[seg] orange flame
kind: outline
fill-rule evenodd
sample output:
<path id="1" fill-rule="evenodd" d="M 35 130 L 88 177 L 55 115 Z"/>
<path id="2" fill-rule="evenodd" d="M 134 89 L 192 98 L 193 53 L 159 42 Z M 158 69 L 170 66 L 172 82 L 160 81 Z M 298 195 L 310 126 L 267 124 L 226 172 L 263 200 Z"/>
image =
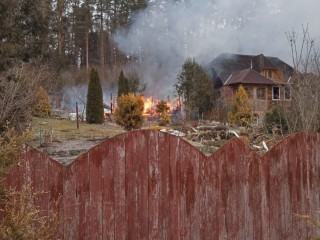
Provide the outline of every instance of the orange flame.
<path id="1" fill-rule="evenodd" d="M 153 96 L 147 97 L 149 98 L 142 97 L 144 104 L 144 109 L 143 114 L 146 115 L 152 115 L 156 114 L 156 106 L 159 102 L 160 101 L 156 98 L 153 98 Z M 169 111 L 173 111 L 172 110 L 179 106 L 179 101 L 175 104 L 172 102 L 167 101 L 166 104 L 169 108 Z M 176 104 L 176 107 L 175 106 Z"/>
<path id="2" fill-rule="evenodd" d="M 144 104 L 144 109 L 143 113 L 146 114 L 150 112 L 152 110 L 153 106 L 153 100 L 152 96 L 146 99 L 143 98 Z"/>

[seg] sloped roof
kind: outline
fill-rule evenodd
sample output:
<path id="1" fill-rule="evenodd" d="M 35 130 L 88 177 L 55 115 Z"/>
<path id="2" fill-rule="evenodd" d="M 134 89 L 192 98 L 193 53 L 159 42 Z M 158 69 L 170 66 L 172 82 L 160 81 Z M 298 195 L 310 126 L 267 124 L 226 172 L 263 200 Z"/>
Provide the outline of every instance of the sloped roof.
<path id="1" fill-rule="evenodd" d="M 208 67 L 212 70 L 212 76 L 217 82 L 216 88 L 222 86 L 233 73 L 241 71 L 250 68 L 254 70 L 259 73 L 264 69 L 275 70 L 281 70 L 287 80 L 293 75 L 294 69 L 289 65 L 278 58 L 274 57 L 264 56 L 263 54 L 255 55 L 243 55 L 237 54 L 223 53 L 216 57 L 214 60 L 210 62 Z"/>
<path id="2" fill-rule="evenodd" d="M 224 84 L 224 85 L 241 84 L 258 84 L 273 85 L 274 83 L 273 81 L 263 76 L 254 70 L 250 68 L 237 72 L 233 73 L 227 80 Z"/>

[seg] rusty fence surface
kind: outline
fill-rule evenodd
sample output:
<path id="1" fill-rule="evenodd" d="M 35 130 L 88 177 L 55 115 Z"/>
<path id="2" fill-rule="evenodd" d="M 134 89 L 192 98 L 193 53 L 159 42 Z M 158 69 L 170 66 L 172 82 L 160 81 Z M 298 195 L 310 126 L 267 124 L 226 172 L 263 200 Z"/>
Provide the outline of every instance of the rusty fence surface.
<path id="1" fill-rule="evenodd" d="M 61 225 L 55 239 L 130 239 L 134 240 L 153 239 L 206 239 L 210 240 L 221 239 L 235 240 L 282 239 L 308 239 L 319 232 L 294 214 L 309 214 L 316 219 L 320 219 L 316 212 L 320 206 L 320 134 L 295 134 L 285 139 L 263 156 L 258 155 L 237 139 L 232 139 L 208 158 L 188 143 L 178 137 L 156 131 L 146 131 L 140 130 L 126 133 L 104 141 L 80 156 L 69 165 L 63 166 L 37 150 L 30 147 L 24 149 L 20 166 L 12 170 L 7 179 L 8 185 L 19 188 L 21 184 L 30 182 L 36 191 L 45 191 L 34 200 L 47 215 L 52 208 L 58 213 L 61 219 L 65 219 Z"/>

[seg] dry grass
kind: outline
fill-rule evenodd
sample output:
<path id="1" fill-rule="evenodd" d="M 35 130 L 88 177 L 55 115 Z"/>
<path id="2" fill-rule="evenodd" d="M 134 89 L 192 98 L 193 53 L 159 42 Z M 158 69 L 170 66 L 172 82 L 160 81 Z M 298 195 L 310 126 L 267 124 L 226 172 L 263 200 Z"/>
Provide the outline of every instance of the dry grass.
<path id="1" fill-rule="evenodd" d="M 84 122 L 79 122 L 79 129 L 77 129 L 77 125 L 76 121 L 62 120 L 58 119 L 46 118 L 33 118 L 31 129 L 34 137 L 33 140 L 37 140 L 41 132 L 42 136 L 51 135 L 53 141 L 63 141 L 81 139 L 87 139 L 94 140 L 107 138 L 112 137 L 121 133 L 126 132 L 118 126 L 109 123 L 99 124 L 88 124 Z"/>
<path id="2" fill-rule="evenodd" d="M 34 199 L 38 198 L 47 193 L 41 192 L 35 192 L 30 183 L 22 186 L 21 190 L 17 191 L 13 189 L 8 189 L 6 192 L 6 196 L 0 198 L 1 207 L 0 211 L 4 216 L 0 224 L 0 239 L 5 240 L 11 240 L 15 239 L 24 240 L 30 239 L 39 240 L 47 240 L 52 239 L 56 232 L 59 225 L 63 223 L 63 219 L 59 219 L 55 211 L 49 211 L 48 215 L 37 207 L 34 202 Z"/>

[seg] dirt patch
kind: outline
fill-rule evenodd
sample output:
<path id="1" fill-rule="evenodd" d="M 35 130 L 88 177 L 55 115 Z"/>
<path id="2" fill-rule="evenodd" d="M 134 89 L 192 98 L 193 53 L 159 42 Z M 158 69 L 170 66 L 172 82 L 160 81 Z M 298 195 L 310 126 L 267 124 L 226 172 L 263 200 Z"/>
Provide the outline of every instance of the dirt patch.
<path id="1" fill-rule="evenodd" d="M 47 153 L 50 157 L 59 162 L 62 164 L 67 164 L 71 162 L 76 158 L 83 153 L 87 151 L 94 146 L 99 144 L 99 143 L 105 139 L 93 140 L 79 139 L 81 140 L 73 140 L 54 142 L 47 146 L 43 146 L 38 148 L 39 150 Z"/>
<path id="2" fill-rule="evenodd" d="M 46 118 L 34 118 L 31 126 L 31 130 L 34 137 L 28 144 L 48 154 L 52 158 L 63 164 L 67 164 L 71 162 L 80 155 L 104 140 L 125 132 L 121 127 L 111 122 L 106 122 L 102 124 L 88 124 L 84 122 L 81 122 L 79 128 L 77 128 L 76 122 L 62 119 Z"/>

